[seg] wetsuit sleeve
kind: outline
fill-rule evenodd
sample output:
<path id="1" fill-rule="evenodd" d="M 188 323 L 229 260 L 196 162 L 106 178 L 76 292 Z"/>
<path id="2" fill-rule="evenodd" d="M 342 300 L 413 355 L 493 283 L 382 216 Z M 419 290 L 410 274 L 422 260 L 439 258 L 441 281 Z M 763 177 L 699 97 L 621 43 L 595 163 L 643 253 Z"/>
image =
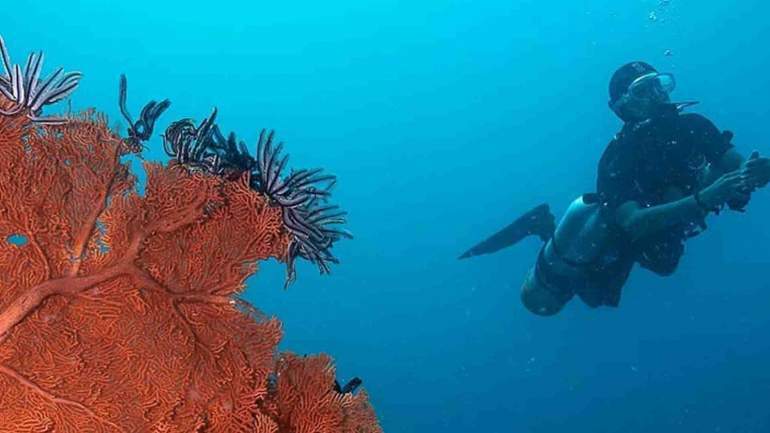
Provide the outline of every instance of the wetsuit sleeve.
<path id="1" fill-rule="evenodd" d="M 703 116 L 696 114 L 687 114 L 682 116 L 688 128 L 688 132 L 693 136 L 696 145 L 700 147 L 709 163 L 718 163 L 723 157 L 727 151 L 734 147 L 732 143 L 733 133 L 729 131 L 720 132 L 716 126 L 709 120 Z M 747 205 L 750 199 L 742 200 L 731 200 L 727 205 L 734 210 L 743 210 Z"/>
<path id="2" fill-rule="evenodd" d="M 710 120 L 699 114 L 690 113 L 688 114 L 683 114 L 681 119 L 686 130 L 695 144 L 702 151 L 709 163 L 718 163 L 729 149 L 735 147 L 731 142 L 733 135 L 730 131 L 721 132 Z"/>

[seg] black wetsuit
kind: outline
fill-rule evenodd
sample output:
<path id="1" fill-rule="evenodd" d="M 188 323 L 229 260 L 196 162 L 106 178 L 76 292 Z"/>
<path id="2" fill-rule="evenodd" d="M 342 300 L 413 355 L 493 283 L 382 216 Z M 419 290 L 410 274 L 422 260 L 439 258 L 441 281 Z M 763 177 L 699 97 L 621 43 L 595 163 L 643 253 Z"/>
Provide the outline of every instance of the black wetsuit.
<path id="1" fill-rule="evenodd" d="M 720 132 L 711 121 L 701 115 L 680 113 L 673 107 L 669 107 L 651 120 L 636 124 L 626 124 L 605 150 L 598 166 L 597 191 L 605 210 L 612 212 L 625 202 L 634 201 L 643 206 L 656 206 L 673 200 L 665 194 L 675 188 L 683 197 L 694 193 L 699 186 L 699 179 L 708 163 L 717 163 L 731 147 L 732 132 Z M 619 241 L 627 258 L 660 275 L 669 275 L 674 272 L 684 251 L 684 241 L 702 231 L 699 224 L 692 223 L 674 227 L 631 243 L 624 235 Z"/>

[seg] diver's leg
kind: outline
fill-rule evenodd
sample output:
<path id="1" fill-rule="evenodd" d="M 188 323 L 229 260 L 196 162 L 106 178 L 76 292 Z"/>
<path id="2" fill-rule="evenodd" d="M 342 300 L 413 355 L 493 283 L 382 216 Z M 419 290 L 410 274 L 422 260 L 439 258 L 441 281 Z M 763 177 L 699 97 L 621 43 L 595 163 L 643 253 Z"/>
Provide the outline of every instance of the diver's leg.
<path id="1" fill-rule="evenodd" d="M 553 257 L 550 259 L 545 256 L 551 256 L 548 242 L 540 251 L 535 265 L 528 273 L 522 286 L 521 293 L 521 302 L 530 312 L 542 316 L 551 316 L 557 314 L 573 298 L 574 294 L 572 287 L 573 282 L 571 276 L 562 276 L 555 273 L 552 264 Z"/>
<path id="2" fill-rule="evenodd" d="M 493 253 L 517 243 L 529 235 L 536 235 L 546 242 L 552 235 L 555 228 L 555 218 L 551 212 L 547 204 L 542 204 L 532 209 L 498 232 L 470 249 L 461 255 L 458 259 L 463 259 L 475 256 Z"/>
<path id="3" fill-rule="evenodd" d="M 604 306 L 617 307 L 620 301 L 622 290 L 628 279 L 631 271 L 635 263 L 632 256 L 623 255 L 618 257 L 612 262 L 605 264 L 600 264 L 594 267 L 587 272 L 585 284 L 583 287 L 576 289 L 576 293 L 586 305 L 593 308 Z"/>
<path id="4" fill-rule="evenodd" d="M 555 292 L 541 283 L 535 275 L 536 269 L 531 269 L 528 274 L 521 289 L 521 301 L 528 311 L 540 316 L 552 316 L 560 312 L 567 303 L 573 296 L 567 297 Z"/>

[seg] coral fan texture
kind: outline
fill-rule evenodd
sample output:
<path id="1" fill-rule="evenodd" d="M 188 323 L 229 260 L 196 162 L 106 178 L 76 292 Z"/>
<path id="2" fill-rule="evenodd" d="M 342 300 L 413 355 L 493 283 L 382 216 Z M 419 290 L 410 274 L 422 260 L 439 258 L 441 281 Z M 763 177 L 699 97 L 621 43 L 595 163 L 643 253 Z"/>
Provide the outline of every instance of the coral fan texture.
<path id="1" fill-rule="evenodd" d="M 28 115 L 0 116 L 0 432 L 352 432 L 381 432 L 365 392 L 343 393 L 334 390 L 334 371 L 328 356 L 303 357 L 275 352 L 282 333 L 279 321 L 265 317 L 236 296 L 262 259 L 287 259 L 290 235 L 282 221 L 281 209 L 251 187 L 248 171 L 234 180 L 188 170 L 181 164 L 144 163 L 148 181 L 143 195 L 136 193 L 134 176 L 120 157 L 131 150 L 124 140 L 109 129 L 105 118 L 89 111 L 60 124 L 36 124 Z M 10 109 L 13 102 L 0 96 L 0 109 Z"/>

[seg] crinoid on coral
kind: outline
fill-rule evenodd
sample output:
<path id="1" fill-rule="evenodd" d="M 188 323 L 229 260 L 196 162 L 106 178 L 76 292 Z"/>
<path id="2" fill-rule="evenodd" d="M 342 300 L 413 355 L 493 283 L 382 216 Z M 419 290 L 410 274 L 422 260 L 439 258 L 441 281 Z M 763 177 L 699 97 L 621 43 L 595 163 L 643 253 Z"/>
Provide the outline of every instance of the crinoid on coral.
<path id="1" fill-rule="evenodd" d="M 173 122 L 167 129 L 164 135 L 164 148 L 167 154 L 172 157 L 179 163 L 190 169 L 204 171 L 210 174 L 223 176 L 229 179 L 234 179 L 247 172 L 253 174 L 256 167 L 256 161 L 249 153 L 244 141 L 238 141 L 234 132 L 231 132 L 226 139 L 215 122 L 218 111 L 215 107 L 210 116 L 202 121 L 200 125 L 196 127 L 192 119 L 186 118 Z"/>
<path id="2" fill-rule="evenodd" d="M 291 241 L 286 256 L 287 270 L 286 287 L 296 279 L 295 261 L 298 256 L 316 264 L 322 274 L 330 273 L 330 263 L 340 263 L 331 252 L 332 245 L 342 238 L 353 238 L 349 231 L 337 227 L 346 223 L 345 214 L 339 207 L 325 204 L 337 179 L 332 175 L 324 174 L 322 169 L 305 169 L 294 171 L 284 178 L 283 174 L 288 162 L 288 155 L 280 156 L 284 144 L 273 145 L 274 131 L 261 130 L 257 144 L 256 159 L 250 155 L 243 141 L 238 142 L 233 132 L 226 140 L 215 123 L 217 112 L 217 109 L 197 127 L 192 119 L 183 119 L 172 123 L 164 135 L 164 146 L 166 153 L 188 168 L 231 178 L 250 173 L 250 186 L 266 196 L 272 205 L 280 207 L 284 226 L 291 234 Z"/>
<path id="3" fill-rule="evenodd" d="M 294 171 L 282 180 L 281 175 L 288 161 L 288 155 L 281 157 L 282 143 L 273 148 L 273 132 L 266 133 L 264 129 L 259 136 L 256 165 L 257 169 L 257 179 L 252 184 L 256 189 L 264 194 L 273 202 L 278 204 L 282 211 L 282 221 L 292 237 L 287 256 L 287 286 L 296 278 L 294 260 L 298 257 L 306 259 L 318 266 L 322 274 L 330 273 L 329 263 L 339 263 L 330 250 L 335 242 L 344 237 L 353 238 L 349 232 L 335 227 L 345 223 L 346 212 L 340 210 L 338 206 L 324 205 L 336 180 L 335 176 L 323 174 L 322 169 L 302 170 Z"/>
<path id="4" fill-rule="evenodd" d="M 106 118 L 91 112 L 68 116 L 66 124 L 35 123 L 35 117 L 4 111 L 0 116 L 0 432 L 297 433 L 326 432 L 381 433 L 365 392 L 335 390 L 333 369 L 327 356 L 299 357 L 275 352 L 282 333 L 279 321 L 261 314 L 238 296 L 262 259 L 287 257 L 296 235 L 285 225 L 284 207 L 275 205 L 272 198 L 254 188 L 250 170 L 231 176 L 214 175 L 202 168 L 188 170 L 184 164 L 143 163 L 148 176 L 143 196 L 136 191 L 134 174 L 120 156 L 126 152 L 126 140 L 108 128 Z M 197 125 L 179 124 L 178 134 L 191 164 L 198 155 L 194 142 L 208 143 Z M 3 93 L 0 98 L 2 108 L 17 103 Z M 18 84 L 18 73 L 2 82 Z"/>
<path id="5" fill-rule="evenodd" d="M 163 137 L 164 149 L 167 154 L 175 159 L 175 162 L 193 170 L 205 172 L 209 174 L 220 175 L 224 174 L 220 156 L 210 150 L 217 112 L 215 107 L 209 117 L 203 120 L 200 125 L 196 127 L 194 122 L 190 117 L 175 121 L 167 128 Z M 240 172 L 235 175 L 243 174 Z"/>
<path id="6" fill-rule="evenodd" d="M 77 88 L 81 76 L 80 72 L 70 72 L 62 75 L 63 68 L 59 68 L 48 78 L 41 79 L 42 66 L 44 57 L 42 52 L 29 54 L 26 65 L 23 69 L 17 64 L 12 64 L 3 38 L 0 35 L 0 59 L 5 72 L 0 71 L 0 93 L 6 98 L 5 104 L 0 106 L 0 115 L 9 116 L 24 114 L 32 121 L 38 123 L 57 124 L 67 120 L 63 118 L 53 117 L 40 117 L 44 106 L 56 103 L 70 95 Z"/>
<path id="7" fill-rule="evenodd" d="M 140 152 L 144 148 L 144 143 L 150 139 L 156 122 L 161 115 L 168 109 L 171 103 L 167 98 L 159 103 L 153 100 L 149 101 L 143 108 L 138 120 L 134 121 L 126 106 L 127 101 L 127 79 L 125 75 L 121 73 L 119 88 L 119 106 L 121 114 L 128 123 L 127 130 L 128 136 L 125 141 L 129 149 L 134 153 Z"/>

